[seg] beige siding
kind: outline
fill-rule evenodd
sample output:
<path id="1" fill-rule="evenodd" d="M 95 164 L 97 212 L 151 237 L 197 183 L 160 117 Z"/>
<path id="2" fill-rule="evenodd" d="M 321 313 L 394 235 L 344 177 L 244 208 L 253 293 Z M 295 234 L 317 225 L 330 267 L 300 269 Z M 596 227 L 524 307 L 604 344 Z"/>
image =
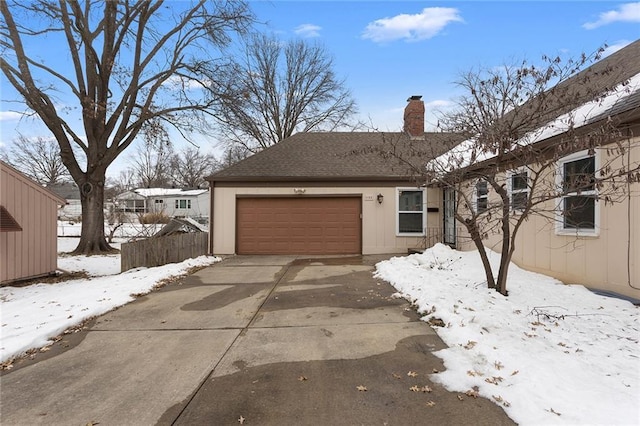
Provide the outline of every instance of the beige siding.
<path id="1" fill-rule="evenodd" d="M 640 183 L 632 183 L 630 193 L 632 198 L 610 205 L 600 202 L 598 206 L 600 217 L 600 231 L 598 236 L 585 236 L 557 235 L 554 222 L 546 218 L 532 215 L 528 222 L 524 223 L 518 234 L 513 261 L 523 268 L 553 276 L 568 284 L 582 284 L 589 287 L 611 291 L 640 299 Z M 630 144 L 630 164 L 640 164 L 640 138 L 634 138 Z M 485 245 L 499 251 L 500 235 L 495 234 L 490 236 Z M 474 249 L 468 240 L 461 249 Z M 599 155 L 607 156 L 604 150 L 600 150 Z M 618 167 L 622 164 L 618 160 L 613 167 Z"/>
<path id="2" fill-rule="evenodd" d="M 0 202 L 22 227 L 22 231 L 16 232 L 0 232 L 0 282 L 4 283 L 16 280 L 49 274 L 56 271 L 57 265 L 57 216 L 58 204 L 65 202 L 12 168 L 0 162 Z"/>
<path id="3" fill-rule="evenodd" d="M 317 187 L 301 186 L 256 188 L 224 187 L 216 186 L 214 189 L 212 234 L 213 254 L 234 254 L 236 247 L 235 237 L 236 223 L 236 196 L 290 196 L 294 194 L 294 188 L 305 188 L 305 193 L 299 197 L 307 197 L 317 195 L 349 195 L 362 197 L 362 253 L 368 254 L 406 253 L 408 249 L 418 247 L 422 242 L 422 237 L 396 237 L 396 186 L 390 187 Z M 428 225 L 440 226 L 439 213 L 431 213 L 427 216 Z M 383 203 L 379 204 L 375 198 L 381 193 L 384 197 Z M 429 198 L 432 192 L 428 190 L 427 197 L 427 205 L 431 206 Z M 434 206 L 438 206 L 437 200 Z"/>

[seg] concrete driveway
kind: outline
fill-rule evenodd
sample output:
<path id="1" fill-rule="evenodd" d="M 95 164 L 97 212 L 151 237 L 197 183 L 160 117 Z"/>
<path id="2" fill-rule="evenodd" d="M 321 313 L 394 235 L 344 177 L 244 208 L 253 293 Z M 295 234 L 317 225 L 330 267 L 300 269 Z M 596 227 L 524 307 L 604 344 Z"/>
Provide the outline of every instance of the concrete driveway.
<path id="1" fill-rule="evenodd" d="M 429 381 L 429 373 L 445 368 L 432 352 L 445 346 L 435 333 L 413 312 L 405 301 L 391 297 L 395 290 L 385 282 L 371 278 L 375 263 L 383 257 L 367 256 L 310 259 L 291 256 L 237 256 L 211 266 L 95 320 L 87 329 L 66 337 L 49 352 L 21 364 L 1 377 L 0 400 L 1 425 L 88 425 L 228 425 L 301 425 L 514 424 L 499 407 L 487 400 L 449 392 Z"/>

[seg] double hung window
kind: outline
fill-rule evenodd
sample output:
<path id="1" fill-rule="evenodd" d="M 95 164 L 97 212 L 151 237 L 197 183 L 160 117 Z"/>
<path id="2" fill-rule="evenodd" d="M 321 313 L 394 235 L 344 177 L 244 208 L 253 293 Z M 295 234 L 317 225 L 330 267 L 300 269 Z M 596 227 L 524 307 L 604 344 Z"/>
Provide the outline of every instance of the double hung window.
<path id="1" fill-rule="evenodd" d="M 560 188 L 562 195 L 559 207 L 559 232 L 564 233 L 595 234 L 598 220 L 596 178 L 597 163 L 595 155 L 573 155 L 564 159 L 559 163 Z"/>
<path id="2" fill-rule="evenodd" d="M 426 216 L 425 211 L 425 192 L 421 189 L 409 189 L 399 188 L 397 192 L 397 235 L 424 235 L 425 221 Z"/>
<path id="3" fill-rule="evenodd" d="M 525 169 L 520 171 L 517 171 L 510 174 L 508 184 L 511 209 L 515 211 L 517 210 L 521 211 L 525 209 L 529 195 L 528 173 Z"/>
<path id="4" fill-rule="evenodd" d="M 475 194 L 476 213 L 482 213 L 488 209 L 488 184 L 486 180 L 481 179 L 476 182 L 475 190 Z"/>

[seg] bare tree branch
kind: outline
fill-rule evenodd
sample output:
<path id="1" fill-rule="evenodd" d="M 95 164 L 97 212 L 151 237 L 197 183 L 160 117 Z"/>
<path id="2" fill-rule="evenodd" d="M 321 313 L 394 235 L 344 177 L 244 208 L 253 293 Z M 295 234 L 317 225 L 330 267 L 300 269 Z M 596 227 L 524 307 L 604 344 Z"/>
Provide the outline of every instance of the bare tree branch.
<path id="1" fill-rule="evenodd" d="M 163 0 L 112 1 L 36 0 L 27 3 L 14 0 L 0 1 L 0 69 L 19 94 L 27 108 L 37 114 L 54 136 L 59 146 L 62 161 L 80 189 L 83 212 L 83 229 L 76 253 L 92 253 L 111 250 L 104 237 L 104 214 L 102 209 L 106 170 L 141 134 L 154 139 L 167 126 L 194 132 L 212 115 L 221 95 L 216 89 L 224 86 L 215 82 L 225 60 L 220 51 L 230 42 L 232 34 L 244 34 L 253 22 L 253 16 L 245 1 L 208 2 L 204 0 L 166 4 Z M 69 64 L 60 65 L 49 58 L 39 58 L 32 49 L 34 37 L 48 37 L 64 49 L 70 60 Z M 173 78 L 179 78 L 184 85 L 171 84 Z M 77 125 L 78 111 L 81 125 Z"/>
<path id="2" fill-rule="evenodd" d="M 317 130 L 333 130 L 339 127 L 354 127 L 350 122 L 357 110 L 355 102 L 341 80 L 337 78 L 333 70 L 333 61 L 322 46 L 309 44 L 303 41 L 282 42 L 273 36 L 255 35 L 248 42 L 243 62 L 237 61 L 225 80 L 227 96 L 223 97 L 217 117 L 221 124 L 221 133 L 228 143 L 239 145 L 252 152 L 256 152 L 279 142 L 297 132 L 307 132 Z"/>

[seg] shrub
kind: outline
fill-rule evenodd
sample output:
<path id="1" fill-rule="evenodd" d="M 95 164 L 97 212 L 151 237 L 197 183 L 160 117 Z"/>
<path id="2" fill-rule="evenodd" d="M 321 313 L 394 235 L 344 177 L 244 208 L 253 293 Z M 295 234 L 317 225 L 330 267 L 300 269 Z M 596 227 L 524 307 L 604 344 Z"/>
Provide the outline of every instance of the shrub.
<path id="1" fill-rule="evenodd" d="M 141 214 L 138 216 L 140 224 L 165 224 L 169 222 L 171 218 L 163 212 L 153 212 L 151 213 Z"/>

